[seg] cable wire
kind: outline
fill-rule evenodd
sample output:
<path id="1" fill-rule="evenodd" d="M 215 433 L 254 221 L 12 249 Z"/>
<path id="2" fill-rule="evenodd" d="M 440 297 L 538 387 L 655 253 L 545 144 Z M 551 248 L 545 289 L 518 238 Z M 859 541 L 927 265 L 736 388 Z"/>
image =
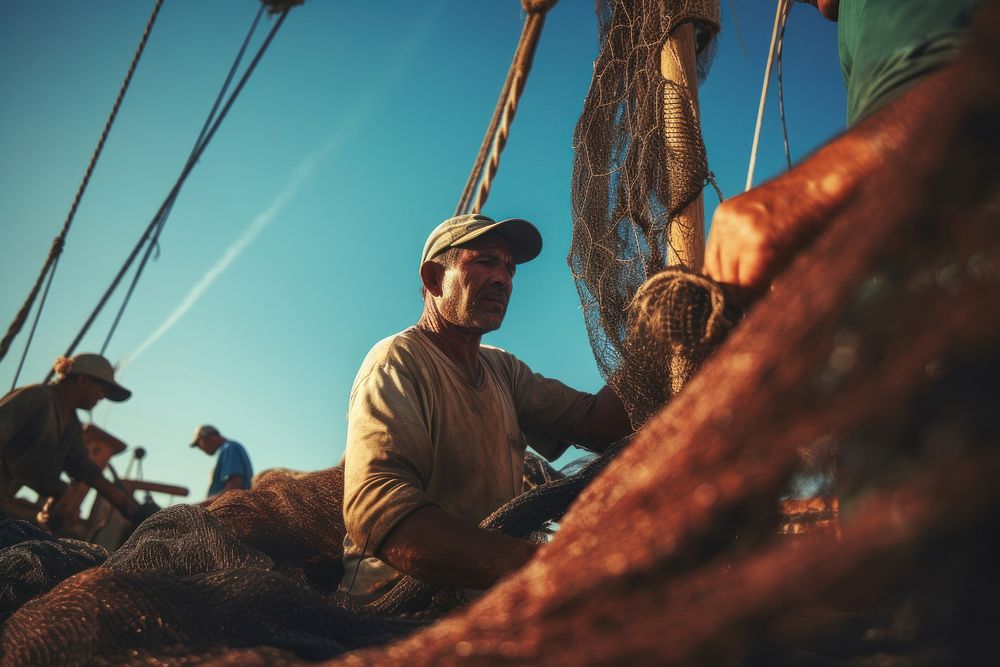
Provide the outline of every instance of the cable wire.
<path id="1" fill-rule="evenodd" d="M 0 343 L 0 361 L 2 361 L 14 339 L 23 327 L 40 289 L 47 275 L 54 272 L 67 235 L 95 167 L 127 91 L 161 7 L 163 0 L 157 0 L 143 32 L 139 45 L 134 55 L 93 154 L 77 191 L 66 219 L 60 232 L 53 242 L 48 256 L 38 277 L 27 298 Z M 30 341 L 25 347 L 19 367 L 18 375 L 30 348 Z M 49 290 L 47 286 L 42 300 L 39 304 L 39 317 Z"/>
<path id="2" fill-rule="evenodd" d="M 287 17 L 289 9 L 281 13 L 230 96 L 193 156 L 184 167 L 180 176 L 163 203 L 131 252 L 123 265 L 74 339 L 64 356 L 70 356 L 89 329 L 128 270 L 144 244 L 153 232 L 163 214 L 177 194 L 199 158 L 215 134 L 276 34 Z M 45 381 L 51 379 L 53 373 L 50 369 Z"/>

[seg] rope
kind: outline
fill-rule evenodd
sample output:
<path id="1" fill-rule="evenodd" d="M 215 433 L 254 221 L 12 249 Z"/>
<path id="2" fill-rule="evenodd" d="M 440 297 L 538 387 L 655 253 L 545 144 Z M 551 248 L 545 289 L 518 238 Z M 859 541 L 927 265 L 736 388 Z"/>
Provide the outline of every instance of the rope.
<path id="1" fill-rule="evenodd" d="M 511 65 L 507 73 L 502 89 L 482 143 L 469 176 L 456 207 L 455 215 L 480 212 L 486 201 L 499 166 L 500 157 L 509 136 L 511 126 L 532 65 L 534 56 L 544 23 L 546 12 L 556 4 L 557 0 L 522 0 L 522 6 L 526 13 L 525 21 Z M 475 190 L 475 199 L 469 203 Z M 487 168 L 484 176 L 483 169 L 485 164 Z"/>
<path id="2" fill-rule="evenodd" d="M 120 88 L 111 112 L 106 122 L 82 181 L 77 191 L 66 219 L 59 234 L 55 239 L 41 271 L 26 300 L 16 315 L 0 344 L 0 361 L 2 361 L 14 339 L 21 330 L 34 303 L 42 284 L 50 270 L 54 273 L 57 259 L 63 250 L 65 240 L 77 210 L 121 105 L 161 7 L 163 0 L 157 0 L 143 32 L 138 48 L 134 54 L 125 78 Z M 30 339 L 25 348 L 18 371 L 23 364 L 30 346 Z M 39 314 L 44 306 L 45 296 L 39 306 Z"/>
<path id="3" fill-rule="evenodd" d="M 777 45 L 777 52 L 776 56 L 779 109 L 779 113 L 783 136 L 783 142 L 787 168 L 792 169 L 792 163 L 786 115 L 784 105 L 782 68 L 783 64 L 783 43 L 788 16 L 790 12 L 791 6 L 790 3 L 782 17 Z"/>
<path id="4" fill-rule="evenodd" d="M 120 322 L 154 249 L 158 248 L 159 238 L 175 203 L 178 192 L 172 192 L 158 213 L 154 233 L 150 239 L 142 259 L 101 348 L 100 354 L 104 354 Z M 241 62 L 262 15 L 267 9 L 267 5 L 262 3 L 236 56 L 229 72 L 222 86 L 195 142 L 185 166 L 192 165 L 210 127 Z"/>
<path id="5" fill-rule="evenodd" d="M 778 0 L 771 38 L 758 110 L 745 187 L 745 192 L 751 188 L 755 169 L 763 116 L 772 67 L 776 50 L 777 39 L 782 18 L 787 12 L 790 5 L 789 0 Z"/>
<path id="6" fill-rule="evenodd" d="M 142 247 L 159 223 L 160 219 L 169 207 L 196 163 L 226 116 L 279 29 L 288 15 L 288 8 L 282 12 L 260 47 L 215 121 L 201 143 L 188 161 L 174 186 L 133 249 L 123 265 L 74 339 L 64 356 L 70 356 L 89 329 L 128 270 Z M 46 377 L 47 382 L 52 376 L 51 370 Z"/>

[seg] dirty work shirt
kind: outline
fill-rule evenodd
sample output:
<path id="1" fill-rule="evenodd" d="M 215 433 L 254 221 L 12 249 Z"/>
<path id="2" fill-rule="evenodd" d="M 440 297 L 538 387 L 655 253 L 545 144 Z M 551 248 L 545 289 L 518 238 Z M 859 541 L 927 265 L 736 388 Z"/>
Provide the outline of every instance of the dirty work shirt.
<path id="1" fill-rule="evenodd" d="M 225 489 L 226 484 L 230 477 L 238 475 L 243 481 L 241 488 L 250 489 L 253 471 L 251 462 L 245 448 L 240 443 L 227 440 L 217 452 L 218 456 L 217 462 L 213 471 L 212 480 L 208 492 L 208 497 L 222 493 Z"/>
<path id="2" fill-rule="evenodd" d="M 480 346 L 481 380 L 477 386 L 468 381 L 453 362 L 418 329 L 412 328 L 378 343 L 367 355 L 355 379 L 349 403 L 345 472 L 344 513 L 346 528 L 343 587 L 361 599 L 372 599 L 401 575 L 374 556 L 391 530 L 410 513 L 431 504 L 474 525 L 521 492 L 525 449 L 528 444 L 548 460 L 557 459 L 568 447 L 564 439 L 584 417 L 595 401 L 594 395 L 576 391 L 559 382 L 534 373 L 513 355 L 494 347 Z"/>
<path id="3" fill-rule="evenodd" d="M 92 485 L 101 474 L 100 470 L 90 459 L 84 447 L 81 424 L 74 413 L 66 426 L 60 423 L 55 390 L 51 385 L 30 385 L 17 389 L 0 399 L 0 501 L 13 497 L 22 485 L 27 485 L 42 496 L 55 496 L 61 491 L 59 480 L 62 471 L 66 471 L 72 478 Z"/>
<path id="4" fill-rule="evenodd" d="M 975 9 L 982 4 L 981 0 L 840 0 L 838 23 L 838 42 L 842 72 L 847 86 L 848 104 L 848 126 L 852 125 L 901 95 L 935 70 L 953 60 L 966 38 Z"/>

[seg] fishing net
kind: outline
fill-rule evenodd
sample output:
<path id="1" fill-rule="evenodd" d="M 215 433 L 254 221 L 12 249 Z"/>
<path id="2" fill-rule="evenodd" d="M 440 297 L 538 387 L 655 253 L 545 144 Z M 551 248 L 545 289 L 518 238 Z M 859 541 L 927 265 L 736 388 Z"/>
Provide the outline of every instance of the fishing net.
<path id="1" fill-rule="evenodd" d="M 696 108 L 690 87 L 695 82 L 667 80 L 661 73 L 661 53 L 670 46 L 672 30 L 685 23 L 694 24 L 698 76 L 706 76 L 713 54 L 714 36 L 719 27 L 719 3 L 706 0 L 598 0 L 597 7 L 601 48 L 595 63 L 595 74 L 575 131 L 572 188 L 573 237 L 568 262 L 575 279 L 592 348 L 602 375 L 624 402 L 635 426 L 639 426 L 681 380 L 670 382 L 670 375 L 654 377 L 663 368 L 658 359 L 677 354 L 660 344 L 661 355 L 652 350 L 661 339 L 649 334 L 642 342 L 629 327 L 630 304 L 642 284 L 667 266 L 671 253 L 669 233 L 679 214 L 698 197 L 710 176 Z M 636 356 L 640 349 L 659 358 L 648 362 Z M 681 368 L 673 374 L 687 377 L 691 368 Z"/>
<path id="2" fill-rule="evenodd" d="M 0 661 L 9 665 L 118 664 L 299 664 L 321 658 L 348 665 L 552 664 L 941 665 L 1000 664 L 1000 638 L 996 635 L 1000 514 L 1000 349 L 1000 161 L 1000 12 L 994 11 L 962 63 L 948 103 L 922 128 L 910 154 L 875 177 L 793 266 L 795 276 L 778 279 L 774 293 L 756 306 L 681 391 L 627 444 L 564 479 L 541 467 L 541 483 L 487 521 L 524 536 L 551 518 L 560 529 L 529 564 L 475 601 L 433 623 L 377 617 L 308 574 L 309 560 L 336 550 L 340 502 L 336 472 L 266 475 L 252 491 L 225 496 L 208 510 L 179 505 L 154 514 L 111 556 L 13 523 L 0 524 L 0 573 L 23 571 L 16 581 L 36 588 L 0 587 L 0 602 L 12 613 L 0 629 Z M 788 487 L 806 443 L 820 450 L 836 443 L 844 521 L 840 540 L 829 534 L 781 535 L 777 499 Z M 713 337 L 720 319 L 712 308 L 664 322 L 656 299 L 642 297 L 632 318 L 649 318 L 655 328 Z M 661 293 L 703 290 L 711 306 L 713 289 L 680 273 L 683 281 Z M 13 550 L 32 550 L 26 561 Z"/>
<path id="3" fill-rule="evenodd" d="M 391 646 L 356 652 L 336 665 L 544 664 L 773 665 L 941 665 L 1000 664 L 996 606 L 1000 516 L 1000 411 L 1000 310 L 1000 122 L 1000 11 L 994 11 L 954 74 L 949 98 L 917 132 L 905 155 L 873 177 L 740 325 L 686 386 L 582 492 L 561 522 L 558 534 L 524 569 L 463 610 Z M 799 465 L 802 444 L 836 442 L 845 507 L 841 537 L 780 535 L 776 504 Z"/>

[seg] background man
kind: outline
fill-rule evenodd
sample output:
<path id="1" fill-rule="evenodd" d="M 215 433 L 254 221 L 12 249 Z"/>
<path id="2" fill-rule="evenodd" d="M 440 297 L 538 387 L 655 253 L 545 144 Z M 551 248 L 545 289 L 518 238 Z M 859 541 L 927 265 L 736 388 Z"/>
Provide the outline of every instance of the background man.
<path id="1" fill-rule="evenodd" d="M 848 131 L 781 176 L 719 205 L 714 215 L 706 248 L 705 273 L 719 282 L 731 285 L 734 295 L 750 301 L 765 292 L 773 279 L 803 247 L 813 240 L 829 221 L 850 205 L 872 175 L 921 141 L 916 132 L 929 111 L 946 101 L 956 73 L 948 66 L 960 48 L 979 0 L 809 0 L 829 19 L 838 21 L 838 43 L 848 96 Z"/>
<path id="2" fill-rule="evenodd" d="M 416 325 L 375 345 L 361 365 L 350 396 L 345 467 L 344 515 L 346 524 L 344 588 L 365 601 L 379 596 L 405 573 L 426 581 L 482 590 L 530 559 L 538 545 L 480 529 L 477 523 L 521 492 L 525 447 L 529 444 L 548 460 L 555 460 L 573 442 L 599 451 L 630 432 L 629 420 L 618 398 L 607 386 L 595 395 L 580 392 L 531 371 L 525 364 L 504 350 L 479 344 L 483 334 L 499 328 L 508 307 L 516 265 L 533 259 L 541 252 L 541 235 L 531 223 L 516 218 L 497 222 L 483 215 L 463 215 L 445 221 L 428 236 L 419 269 L 424 299 L 423 314 Z"/>
<path id="3" fill-rule="evenodd" d="M 205 503 L 209 503 L 219 495 L 231 489 L 250 489 L 253 475 L 252 465 L 245 447 L 240 443 L 224 438 L 214 426 L 202 425 L 194 432 L 194 439 L 190 446 L 199 448 L 209 456 L 214 456 L 218 451 L 218 458 L 212 476 Z"/>
<path id="4" fill-rule="evenodd" d="M 105 478 L 98 467 L 91 461 L 84 447 L 82 427 L 75 410 L 92 410 L 102 398 L 121 403 L 131 397 L 131 392 L 116 382 L 110 361 L 96 354 L 79 354 L 72 358 L 59 357 L 54 365 L 56 379 L 52 385 L 35 384 L 19 388 L 0 399 L 0 501 L 12 498 L 22 486 L 26 485 L 43 497 L 60 498 L 68 486 L 59 478 L 64 470 L 72 478 L 86 483 L 106 498 L 130 520 L 139 521 L 147 515 L 132 498 Z M 48 503 L 39 517 L 47 521 L 51 518 L 53 527 L 68 517 L 60 516 L 58 501 Z"/>

